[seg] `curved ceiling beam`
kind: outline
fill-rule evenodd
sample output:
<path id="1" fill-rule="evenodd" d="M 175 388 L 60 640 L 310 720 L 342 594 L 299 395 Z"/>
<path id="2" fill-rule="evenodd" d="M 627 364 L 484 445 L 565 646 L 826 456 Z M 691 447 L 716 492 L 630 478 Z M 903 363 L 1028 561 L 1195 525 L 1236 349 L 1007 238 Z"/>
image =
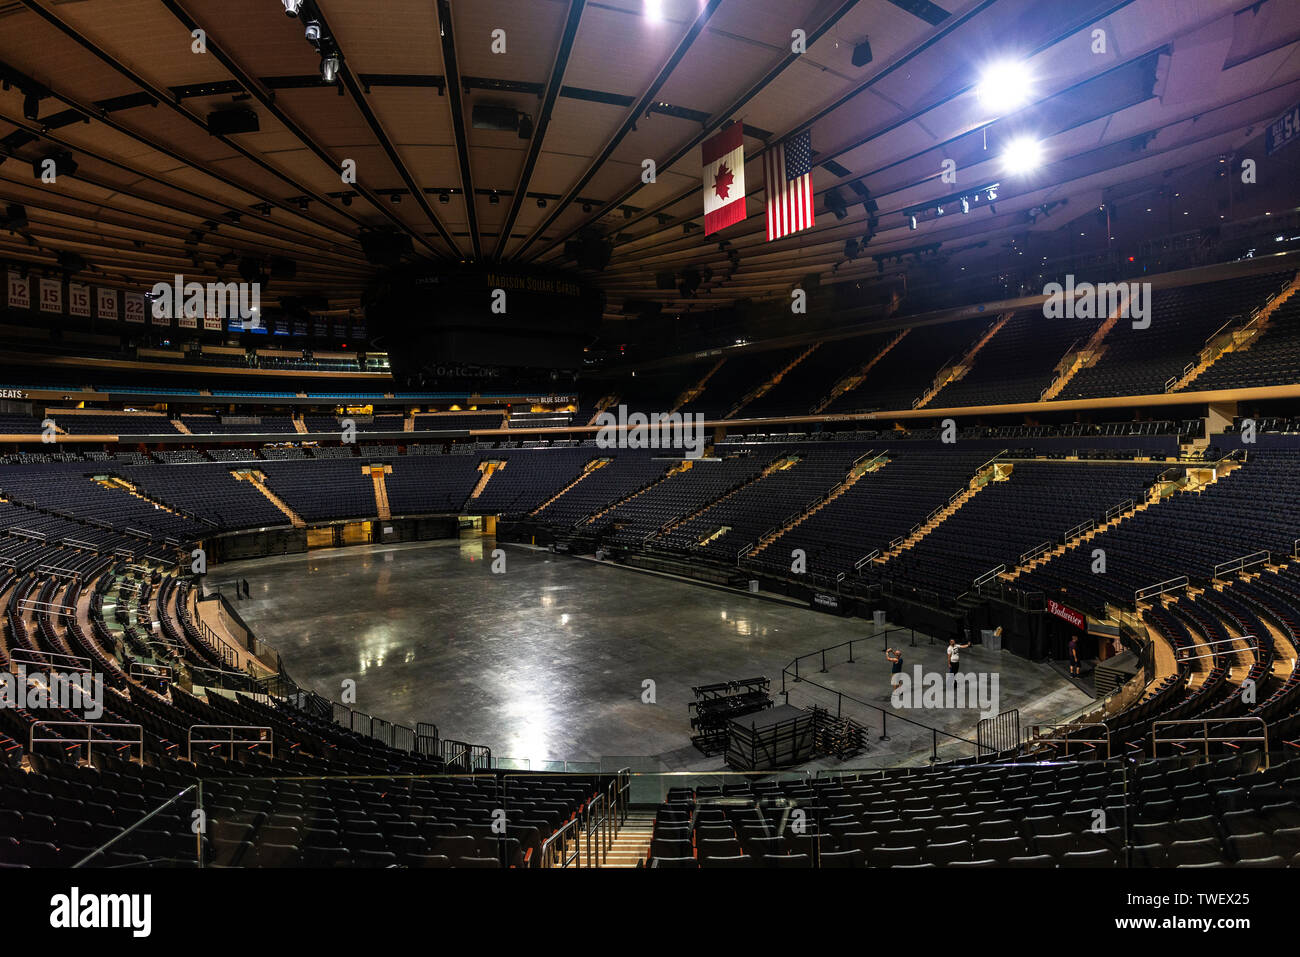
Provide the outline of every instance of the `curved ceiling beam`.
<path id="1" fill-rule="evenodd" d="M 33 137 L 44 140 L 110 167 L 120 170 L 138 180 L 147 180 L 161 187 L 242 216 L 253 215 L 246 210 L 238 210 L 186 186 L 173 183 L 147 170 L 134 168 L 55 135 L 41 127 L 7 116 L 0 116 L 0 120 Z M 301 236 L 281 235 L 268 229 L 264 235 L 294 246 L 304 246 L 321 251 L 329 250 L 329 254 L 362 263 L 359 249 L 328 243 L 323 238 L 315 248 L 303 242 Z M 226 221 L 220 224 L 229 228 L 257 234 L 254 230 L 229 222 L 229 217 L 223 212 L 201 212 L 180 207 L 169 201 L 169 207 L 202 220 Z M 155 205 L 165 205 L 162 200 L 139 193 L 115 183 L 105 181 L 101 187 Z M 80 171 L 75 178 L 98 185 L 93 179 Z"/>
<path id="2" fill-rule="evenodd" d="M 585 6 L 587 0 L 571 0 L 560 43 L 550 72 L 550 76 L 523 167 L 506 217 L 500 230 L 494 256 L 500 260 L 510 239 L 510 235 L 526 195 L 529 184 L 542 148 L 554 105 L 560 91 Z"/>
<path id="3" fill-rule="evenodd" d="M 468 149 L 468 139 L 465 123 L 463 101 L 463 91 L 455 47 L 454 25 L 448 0 L 437 0 L 436 9 L 442 50 L 448 102 L 450 108 L 465 206 L 467 227 L 475 261 L 482 258 L 481 238 L 479 232 L 476 205 L 476 198 Z"/>
<path id="4" fill-rule="evenodd" d="M 702 130 L 664 162 L 657 164 L 657 169 L 667 171 L 689 154 L 714 132 L 780 76 L 788 67 L 797 62 L 801 55 L 789 51 L 759 80 L 730 104 L 706 122 Z M 617 208 L 642 189 L 645 184 L 639 180 L 605 203 L 601 210 L 530 256 L 530 260 L 538 259 L 596 222 L 609 211 Z M 860 0 L 846 0 L 841 6 L 808 35 L 807 48 L 811 47 L 857 5 Z M 644 211 L 626 225 L 632 225 L 650 215 Z"/>
<path id="5" fill-rule="evenodd" d="M 534 242 L 557 220 L 560 215 L 579 195 L 582 189 L 590 182 L 653 102 L 655 97 L 687 54 L 693 44 L 721 4 L 723 0 L 707 0 L 705 5 L 648 88 L 637 101 L 618 130 L 595 159 L 591 162 L 583 175 L 557 204 L 555 208 L 525 239 L 516 252 L 516 256 L 521 257 Z"/>
<path id="6" fill-rule="evenodd" d="M 457 243 L 433 210 L 424 191 L 418 184 L 369 104 L 364 90 L 350 66 L 338 37 L 330 28 L 324 16 L 320 0 L 317 0 L 316 8 L 324 32 L 333 39 L 341 58 L 339 78 L 396 172 L 405 184 L 423 213 L 449 248 L 451 256 L 459 258 L 461 254 Z M 444 259 L 446 254 L 432 246 L 423 234 L 414 230 L 366 190 L 366 195 L 384 214 L 417 242 Z"/>
<path id="7" fill-rule="evenodd" d="M 140 133 L 114 121 L 98 109 L 81 107 L 64 95 L 52 93 L 59 100 L 108 125 L 116 131 L 132 138 L 207 176 L 283 210 L 327 232 L 337 233 L 337 226 L 315 218 L 281 200 L 269 197 L 169 148 L 156 143 Z M 206 121 L 181 106 L 174 94 L 157 88 L 78 32 L 36 0 L 17 0 L 136 86 L 208 134 Z M 332 208 L 329 199 L 304 188 L 301 184 L 228 136 L 212 134 L 222 143 L 262 169 L 293 188 L 296 193 L 314 198 L 325 208 Z M 347 211 L 338 214 L 360 227 L 365 224 Z"/>
<path id="8" fill-rule="evenodd" d="M 291 117 L 275 101 L 274 93 L 266 88 L 258 79 L 238 64 L 222 47 L 210 31 L 203 27 L 206 33 L 206 50 L 289 132 L 335 174 L 339 174 L 342 165 L 322 147 Z M 353 190 L 370 202 L 374 209 L 417 242 L 439 256 L 442 252 L 429 244 L 426 238 L 391 211 L 387 203 L 359 181 L 352 185 Z M 179 0 L 160 0 L 163 4 L 186 29 L 191 32 L 201 26 Z M 455 252 L 456 246 L 421 194 L 417 193 L 417 200 L 434 226 Z M 368 110 L 361 108 L 363 115 L 371 125 L 382 146 L 387 144 L 381 129 L 376 129 Z M 362 108 L 359 90 L 354 80 L 347 85 L 354 101 Z M 346 80 L 352 75 L 343 56 L 340 73 Z M 410 186 L 409 174 L 399 164 L 396 170 Z M 328 197 L 328 204 L 336 213 L 341 211 L 333 205 L 333 197 Z"/>

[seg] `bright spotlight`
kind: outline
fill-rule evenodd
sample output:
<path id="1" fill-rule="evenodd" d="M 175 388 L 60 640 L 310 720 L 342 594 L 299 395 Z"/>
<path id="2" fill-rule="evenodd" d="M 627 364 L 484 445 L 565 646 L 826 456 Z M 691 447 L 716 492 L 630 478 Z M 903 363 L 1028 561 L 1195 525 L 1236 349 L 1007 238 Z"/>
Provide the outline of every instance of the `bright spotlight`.
<path id="1" fill-rule="evenodd" d="M 302 4 L 302 0 L 283 0 L 283 5 L 288 16 L 294 18 L 298 17 Z"/>
<path id="2" fill-rule="evenodd" d="M 1010 142 L 1002 155 L 1003 168 L 1008 172 L 1015 174 L 1025 174 L 1031 172 L 1040 166 L 1043 160 L 1043 148 L 1039 142 L 1029 137 L 1020 137 Z"/>
<path id="3" fill-rule="evenodd" d="M 977 95 L 986 109 L 996 113 L 1004 113 L 1016 108 L 1028 100 L 1031 93 L 1032 78 L 1026 63 L 1007 61 L 995 64 L 986 69 L 977 87 Z"/>
<path id="4" fill-rule="evenodd" d="M 663 4 L 662 0 L 644 0 L 644 13 L 647 19 L 656 22 L 662 21 L 663 17 Z"/>

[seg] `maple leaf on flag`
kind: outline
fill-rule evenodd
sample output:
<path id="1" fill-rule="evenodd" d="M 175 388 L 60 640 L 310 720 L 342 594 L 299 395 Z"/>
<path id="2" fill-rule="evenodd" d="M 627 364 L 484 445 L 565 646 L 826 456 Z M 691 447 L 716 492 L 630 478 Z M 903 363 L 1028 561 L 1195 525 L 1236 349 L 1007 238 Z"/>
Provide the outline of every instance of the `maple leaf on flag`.
<path id="1" fill-rule="evenodd" d="M 715 178 L 713 189 L 721 199 L 727 199 L 729 196 L 729 190 L 734 180 L 734 175 L 728 168 L 726 164 L 722 164 L 719 168 Z"/>

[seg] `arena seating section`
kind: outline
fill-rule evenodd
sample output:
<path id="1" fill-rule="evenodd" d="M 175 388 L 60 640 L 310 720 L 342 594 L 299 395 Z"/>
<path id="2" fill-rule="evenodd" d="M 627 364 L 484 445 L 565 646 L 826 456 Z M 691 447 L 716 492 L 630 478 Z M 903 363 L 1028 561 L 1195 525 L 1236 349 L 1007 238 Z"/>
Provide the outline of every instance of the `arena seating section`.
<path id="1" fill-rule="evenodd" d="M 1065 358 L 1097 333 L 1106 318 L 1049 320 L 1036 307 L 796 346 L 746 348 L 583 383 L 578 411 L 486 407 L 409 413 L 420 439 L 404 441 L 408 412 L 378 403 L 377 414 L 352 418 L 367 442 L 342 444 L 344 394 L 303 413 L 305 443 L 290 412 L 231 394 L 199 415 L 101 409 L 49 411 L 65 434 L 138 436 L 118 446 L 27 442 L 0 456 L 0 664 L 88 660 L 109 686 L 104 721 L 141 726 L 138 746 L 111 738 L 104 729 L 42 724 L 53 741 L 28 742 L 34 725 L 76 718 L 59 708 L 0 709 L 0 866 L 69 866 L 203 776 L 211 829 L 203 853 L 211 866 L 537 867 L 544 844 L 610 783 L 603 776 L 400 778 L 463 769 L 437 741 L 361 733 L 336 722 L 328 701 L 258 679 L 238 654 L 197 622 L 197 586 L 187 571 L 189 549 L 215 535 L 290 525 L 370 520 L 380 515 L 369 466 L 380 466 L 393 517 L 491 515 L 538 536 L 741 579 L 905 600 L 941 609 L 981 599 L 974 580 L 1001 566 L 999 598 L 1054 597 L 1099 618 L 1117 614 L 1153 648 L 1155 670 L 1123 705 L 1091 716 L 1107 731 L 1111 756 L 1081 733 L 1070 743 L 1036 741 L 982 763 L 672 789 L 658 810 L 646 864 L 657 867 L 997 866 L 1196 866 L 1300 864 L 1300 762 L 1214 745 L 1209 760 L 1152 754 L 1153 721 L 1228 732 L 1231 719 L 1262 718 L 1276 748 L 1291 748 L 1300 733 L 1300 428 L 1286 418 L 1258 422 L 1258 441 L 1244 442 L 1240 425 L 1207 437 L 1201 418 L 1065 424 L 963 425 L 952 442 L 931 424 L 834 420 L 842 412 L 909 409 L 921 398 L 933 409 L 1037 401 Z M 1280 272 L 1156 291 L 1150 329 L 1114 322 L 1093 358 L 1065 383 L 1062 399 L 1161 394 L 1195 362 L 1210 336 L 1242 327 L 1295 276 Z M 603 397 L 642 412 L 680 410 L 745 419 L 806 414 L 830 400 L 824 419 L 711 435 L 708 457 L 688 463 L 670 450 L 602 447 L 591 433 L 536 433 L 589 421 Z M 1202 368 L 1185 389 L 1221 389 L 1300 382 L 1300 304 L 1280 302 L 1256 336 Z M 195 862 L 188 803 L 174 803 L 101 856 L 100 867 Z M 273 741 L 185 747 L 194 725 L 270 728 Z M 340 368 L 350 360 L 260 356 L 262 369 Z M 43 416 L 4 412 L 0 434 L 38 435 Z M 489 827 L 506 787 L 515 812 L 504 837 Z M 812 830 L 791 830 L 789 808 L 806 810 Z M 1173 583 L 1169 591 L 1139 602 L 1138 590 Z M 79 762 L 87 738 L 97 743 L 92 763 Z M 277 445 L 238 437 L 274 433 Z M 463 436 L 508 425 L 511 434 Z"/>

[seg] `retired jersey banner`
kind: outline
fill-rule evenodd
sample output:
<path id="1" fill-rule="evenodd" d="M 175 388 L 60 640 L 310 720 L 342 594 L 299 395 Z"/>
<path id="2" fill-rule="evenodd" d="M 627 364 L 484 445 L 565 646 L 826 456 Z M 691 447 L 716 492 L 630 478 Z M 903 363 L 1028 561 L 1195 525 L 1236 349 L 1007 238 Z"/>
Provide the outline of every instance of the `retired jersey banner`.
<path id="1" fill-rule="evenodd" d="M 9 308 L 26 310 L 31 308 L 31 290 L 30 277 L 22 276 L 15 272 L 8 272 L 8 282 L 7 303 Z"/>
<path id="2" fill-rule="evenodd" d="M 203 319 L 203 329 L 206 331 L 212 331 L 221 332 L 223 328 L 223 319 L 219 316 L 207 316 L 205 315 Z"/>
<path id="3" fill-rule="evenodd" d="M 705 220 L 705 236 L 746 219 L 745 194 L 743 132 L 743 124 L 735 123 L 702 145 L 703 193 Z"/>
<path id="4" fill-rule="evenodd" d="M 91 305 L 90 288 L 84 284 L 76 283 L 69 283 L 68 292 L 68 311 L 71 316 L 86 318 L 91 317 Z"/>
<path id="5" fill-rule="evenodd" d="M 62 280 L 41 278 L 39 282 L 40 298 L 40 311 L 45 312 L 62 314 L 64 310 L 63 305 L 63 295 Z"/>
<path id="6" fill-rule="evenodd" d="M 124 322 L 138 324 L 145 324 L 145 302 L 143 294 L 127 292 L 124 296 Z"/>
<path id="7" fill-rule="evenodd" d="M 116 321 L 119 319 L 118 298 L 118 291 L 114 289 L 97 288 L 97 314 L 100 319 Z"/>
<path id="8" fill-rule="evenodd" d="M 197 329 L 198 325 L 198 317 L 192 313 L 183 310 L 177 318 L 177 324 L 179 328 L 186 329 Z"/>
<path id="9" fill-rule="evenodd" d="M 308 323 L 304 320 L 294 320 L 293 325 L 293 336 L 302 336 L 304 337 L 308 335 Z"/>

